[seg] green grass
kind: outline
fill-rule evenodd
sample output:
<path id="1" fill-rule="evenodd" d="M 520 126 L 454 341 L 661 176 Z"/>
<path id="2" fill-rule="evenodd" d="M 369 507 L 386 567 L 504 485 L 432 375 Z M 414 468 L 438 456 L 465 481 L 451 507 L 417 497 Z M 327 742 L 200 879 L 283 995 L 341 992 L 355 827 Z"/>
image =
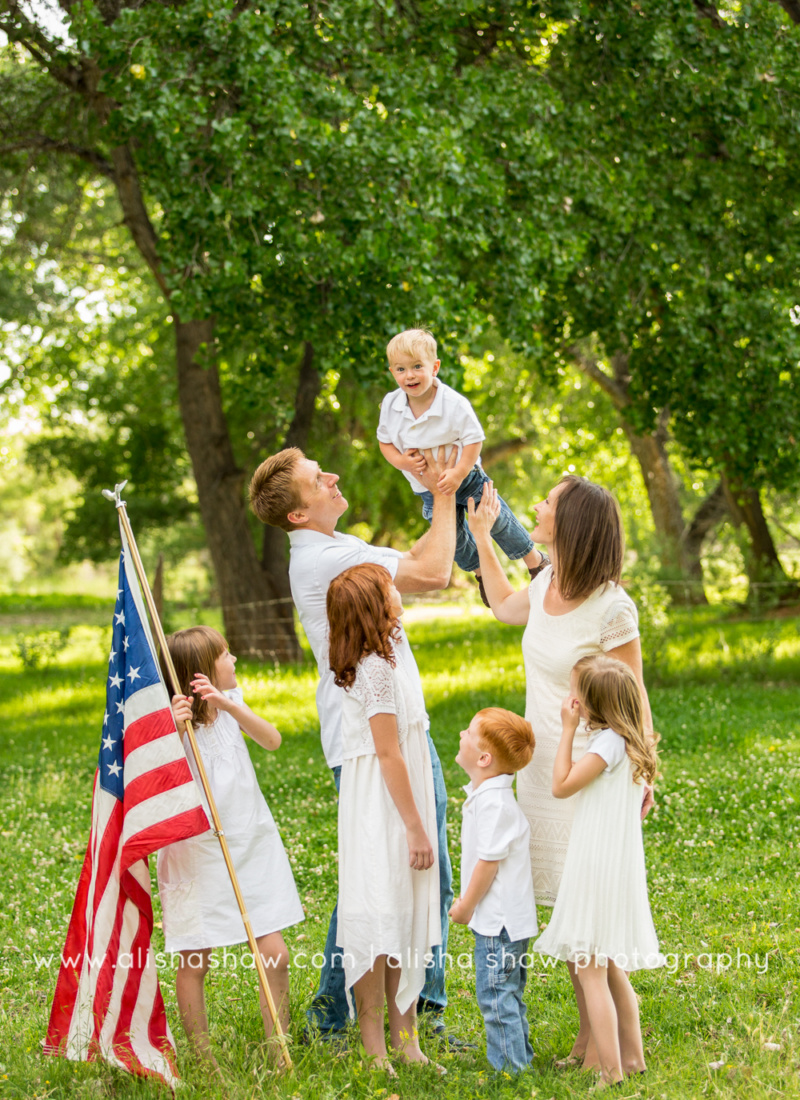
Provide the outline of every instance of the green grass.
<path id="1" fill-rule="evenodd" d="M 663 737 L 663 775 L 658 788 L 658 809 L 645 824 L 652 910 L 669 969 L 635 977 L 650 1069 L 645 1080 L 627 1083 L 619 1095 L 653 1098 L 799 1096 L 800 818 L 800 648 L 796 620 L 737 621 L 705 609 L 675 616 L 657 646 L 659 682 L 651 691 L 654 716 Z M 0 1002 L 0 1097 L 151 1097 L 164 1092 L 105 1067 L 44 1058 L 40 1054 L 56 973 L 36 961 L 60 953 L 89 828 L 91 790 L 102 717 L 110 608 L 65 606 L 60 596 L 50 613 L 73 627 L 69 645 L 49 669 L 23 672 L 14 650 L 16 625 L 35 611 L 43 629 L 51 624 L 40 608 L 0 606 L 0 706 L 4 719 L 0 744 L 1 997 Z M 208 986 L 211 1027 L 228 1084 L 214 1087 L 189 1059 L 175 1011 L 173 974 L 165 967 L 162 985 L 185 1079 L 181 1097 L 246 1099 L 267 1092 L 281 1098 L 495 1097 L 558 1098 L 587 1094 L 590 1081 L 579 1073 L 555 1074 L 551 1060 L 568 1052 L 577 1017 L 565 968 L 537 965 L 530 972 L 527 998 L 535 1058 L 533 1070 L 516 1081 L 491 1075 L 484 1053 L 458 1058 L 427 1047 L 449 1070 L 441 1081 L 429 1070 L 400 1069 L 397 1082 L 368 1071 L 357 1053 L 335 1060 L 319 1047 L 294 1046 L 295 1076 L 275 1079 L 266 1067 L 254 973 L 240 968 L 213 971 Z M 319 745 L 312 666 L 273 671 L 240 661 L 239 673 L 249 702 L 284 732 L 284 744 L 276 755 L 253 748 L 257 771 L 290 853 L 307 918 L 285 936 L 293 953 L 321 951 L 335 891 L 336 801 Z M 479 707 L 495 703 L 523 711 L 524 683 L 518 629 L 500 626 L 476 605 L 412 607 L 407 624 L 423 676 L 431 719 L 450 794 L 451 851 L 457 868 L 463 776 L 453 762 L 459 731 Z M 451 930 L 448 1021 L 457 1033 L 482 1043 L 483 1028 L 474 998 L 469 931 L 456 926 Z M 292 969 L 293 1032 L 298 1033 L 318 975 L 313 966 Z"/>

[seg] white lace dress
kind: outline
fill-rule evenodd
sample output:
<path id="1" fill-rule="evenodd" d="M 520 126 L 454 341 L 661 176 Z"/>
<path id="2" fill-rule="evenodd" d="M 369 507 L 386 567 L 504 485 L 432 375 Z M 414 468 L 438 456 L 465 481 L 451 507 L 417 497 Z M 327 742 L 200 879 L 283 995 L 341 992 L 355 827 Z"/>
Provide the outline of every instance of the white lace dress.
<path id="1" fill-rule="evenodd" d="M 656 968 L 666 964 L 660 951 L 648 901 L 645 862 L 640 815 L 644 787 L 633 780 L 633 771 L 622 736 L 609 729 L 596 731 L 587 740 L 586 751 L 596 753 L 606 761 L 606 769 L 569 801 L 575 803 L 575 815 L 559 892 L 550 922 L 531 950 L 585 966 L 594 955 L 602 962 L 609 958 L 625 971 Z"/>
<path id="2" fill-rule="evenodd" d="M 304 914 L 285 849 L 272 814 L 261 791 L 249 751 L 236 719 L 226 712 L 219 712 L 215 723 L 195 727 L 197 742 L 231 855 L 254 935 L 260 937 L 304 921 Z M 246 941 L 246 933 L 217 836 L 210 830 L 162 848 L 158 853 L 157 870 L 166 952 L 222 947 Z M 210 822 L 210 818 L 188 737 L 184 735 L 184 747 Z M 236 703 L 244 702 L 240 687 L 224 692 Z"/>
<path id="3" fill-rule="evenodd" d="M 410 869 L 405 827 L 383 779 L 368 719 L 379 714 L 395 714 L 401 753 L 406 763 L 416 805 L 435 852 L 437 834 L 433 778 L 426 732 L 426 714 L 421 690 L 409 677 L 399 657 L 395 668 L 373 653 L 359 664 L 354 685 L 344 693 L 342 725 L 343 757 L 339 798 L 338 839 L 339 849 L 338 946 L 343 952 L 347 990 L 373 966 L 378 955 L 388 955 L 400 960 L 401 972 L 396 1004 L 402 1014 L 415 1003 L 424 984 L 426 955 L 441 941 L 438 864 L 425 871 Z"/>
<path id="4" fill-rule="evenodd" d="M 543 600 L 552 579 L 552 567 L 548 567 L 530 583 L 530 613 L 522 644 L 526 675 L 526 717 L 533 727 L 536 743 L 532 762 L 517 775 L 517 799 L 531 826 L 530 849 L 536 903 L 552 906 L 557 896 L 574 814 L 574 799 L 555 799 L 552 794 L 553 765 L 561 734 L 561 703 L 569 689 L 571 669 L 582 656 L 609 651 L 639 636 L 637 611 L 633 602 L 620 586 L 611 583 L 596 590 L 578 607 L 564 614 L 553 616 L 544 611 Z M 587 737 L 581 724 L 575 736 L 573 758 L 577 759 L 584 753 Z"/>

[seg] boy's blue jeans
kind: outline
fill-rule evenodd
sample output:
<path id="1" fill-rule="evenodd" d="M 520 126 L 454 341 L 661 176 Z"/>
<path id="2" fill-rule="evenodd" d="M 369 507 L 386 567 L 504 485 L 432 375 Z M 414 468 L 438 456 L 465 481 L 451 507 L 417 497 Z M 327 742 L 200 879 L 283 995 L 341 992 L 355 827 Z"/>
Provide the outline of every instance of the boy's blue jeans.
<path id="1" fill-rule="evenodd" d="M 530 1042 L 524 995 L 527 973 L 524 956 L 528 953 L 529 938 L 511 942 L 504 927 L 498 937 L 488 937 L 475 933 L 475 964 L 477 1000 L 484 1019 L 487 1041 L 487 1058 L 495 1070 L 515 1073 L 523 1070 L 532 1062 L 533 1052 Z"/>
<path id="2" fill-rule="evenodd" d="M 446 1004 L 444 956 L 446 952 L 449 926 L 449 910 L 453 900 L 451 864 L 447 845 L 446 816 L 447 797 L 442 768 L 436 749 L 428 731 L 428 742 L 432 765 L 436 808 L 442 945 L 433 948 L 433 962 L 427 967 L 426 982 L 421 993 L 419 1007 L 438 1013 L 443 1012 Z M 345 978 L 341 949 L 337 947 L 337 907 L 333 908 L 324 950 L 324 962 L 321 970 L 319 987 L 306 1014 L 309 1023 L 325 1035 L 345 1029 L 349 1013 L 345 989 Z M 332 769 L 337 792 L 340 785 L 341 765 Z"/>
<path id="3" fill-rule="evenodd" d="M 479 557 L 476 545 L 467 523 L 468 500 L 472 497 L 478 507 L 485 484 L 489 479 L 480 466 L 475 466 L 456 492 L 456 537 L 455 560 L 461 569 L 467 572 L 473 572 L 479 568 Z M 498 498 L 502 509 L 492 528 L 491 535 L 509 559 L 514 560 L 524 557 L 533 550 L 533 543 L 528 533 L 502 498 Z M 430 523 L 433 515 L 433 497 L 431 492 L 416 493 L 423 501 L 423 517 Z"/>

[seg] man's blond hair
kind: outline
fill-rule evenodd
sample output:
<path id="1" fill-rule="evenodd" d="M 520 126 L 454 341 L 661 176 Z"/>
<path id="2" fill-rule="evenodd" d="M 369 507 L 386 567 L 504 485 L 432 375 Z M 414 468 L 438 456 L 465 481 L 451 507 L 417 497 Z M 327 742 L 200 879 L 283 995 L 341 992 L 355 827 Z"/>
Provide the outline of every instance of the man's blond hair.
<path id="1" fill-rule="evenodd" d="M 249 497 L 252 510 L 262 522 L 289 531 L 297 528 L 288 518 L 288 514 L 303 507 L 302 493 L 296 479 L 296 465 L 305 458 L 304 452 L 295 446 L 281 451 L 262 462 L 253 475 L 249 488 Z"/>
<path id="2" fill-rule="evenodd" d="M 386 354 L 390 365 L 394 363 L 398 356 L 420 356 L 424 353 L 425 357 L 435 361 L 437 357 L 437 343 L 432 334 L 427 330 L 416 328 L 403 331 L 393 337 L 387 345 Z"/>

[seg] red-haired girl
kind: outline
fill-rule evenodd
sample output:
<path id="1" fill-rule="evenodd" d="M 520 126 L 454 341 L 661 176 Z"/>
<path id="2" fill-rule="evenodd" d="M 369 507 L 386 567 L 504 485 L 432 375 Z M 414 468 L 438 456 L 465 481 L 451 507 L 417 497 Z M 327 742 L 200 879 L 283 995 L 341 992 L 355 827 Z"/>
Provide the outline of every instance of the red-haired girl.
<path id="1" fill-rule="evenodd" d="M 387 570 L 373 563 L 350 568 L 331 581 L 327 596 L 329 627 L 329 661 L 337 685 L 344 689 L 342 732 L 344 749 L 339 804 L 339 856 L 338 947 L 342 948 L 347 988 L 354 987 L 362 1044 L 376 1066 L 392 1073 L 384 1035 L 384 1001 L 388 1007 L 391 1047 L 403 1062 L 427 1062 L 419 1046 L 416 1024 L 416 1002 L 424 984 L 426 956 L 441 939 L 438 874 L 432 842 L 437 836 L 432 768 L 426 733 L 426 715 L 419 674 L 408 643 L 401 636 L 399 621 L 404 607 Z"/>

